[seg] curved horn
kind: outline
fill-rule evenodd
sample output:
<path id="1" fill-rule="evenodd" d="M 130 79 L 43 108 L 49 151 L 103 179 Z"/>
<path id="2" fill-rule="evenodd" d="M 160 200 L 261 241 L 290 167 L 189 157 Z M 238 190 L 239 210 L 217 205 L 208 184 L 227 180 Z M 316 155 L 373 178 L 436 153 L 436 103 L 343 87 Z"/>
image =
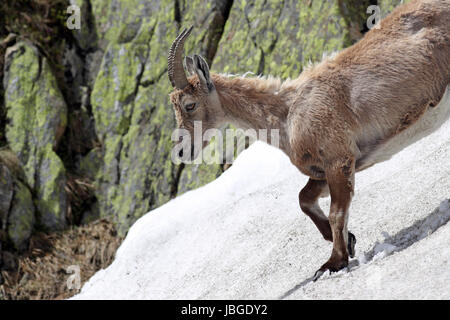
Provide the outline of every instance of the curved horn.
<path id="1" fill-rule="evenodd" d="M 172 44 L 168 54 L 168 75 L 170 80 L 173 87 L 180 89 L 184 89 L 188 85 L 188 81 L 184 69 L 182 59 L 184 44 L 185 41 L 193 29 L 193 25 L 189 29 L 185 29 L 180 33 Z"/>

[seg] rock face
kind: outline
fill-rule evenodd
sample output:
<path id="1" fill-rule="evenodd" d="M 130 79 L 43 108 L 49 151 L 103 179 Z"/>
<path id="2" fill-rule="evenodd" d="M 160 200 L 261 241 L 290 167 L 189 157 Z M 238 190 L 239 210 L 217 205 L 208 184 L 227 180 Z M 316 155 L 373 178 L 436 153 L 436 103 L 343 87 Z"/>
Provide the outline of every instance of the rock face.
<path id="1" fill-rule="evenodd" d="M 168 98 L 171 88 L 166 73 L 167 67 L 166 58 L 171 42 L 176 36 L 179 30 L 179 24 L 173 17 L 180 13 L 186 23 L 194 23 L 194 10 L 205 18 L 198 30 L 207 30 L 190 41 L 190 48 L 196 43 L 199 51 L 208 53 L 212 58 L 220 37 L 210 34 L 213 27 L 223 29 L 229 6 L 219 6 L 222 2 L 198 2 L 181 12 L 175 1 L 123 1 L 112 7 L 115 12 L 108 12 L 106 16 L 117 14 L 123 17 L 119 24 L 109 21 L 98 21 L 98 29 L 104 32 L 99 38 L 109 40 L 93 89 L 91 100 L 98 138 L 102 141 L 103 165 L 97 178 L 97 195 L 102 216 L 113 217 L 118 224 L 119 232 L 125 232 L 134 221 L 148 211 L 161 205 L 177 194 L 180 172 L 194 172 L 194 177 L 189 178 L 190 188 L 197 187 L 216 178 L 221 172 L 219 164 L 207 169 L 207 179 L 196 177 L 197 168 L 192 166 L 181 167 L 172 163 L 170 156 L 172 145 L 170 137 L 175 126 L 173 114 Z M 100 11 L 107 9 L 94 2 L 94 8 Z"/>
<path id="2" fill-rule="evenodd" d="M 12 151 L 17 155 L 26 175 L 27 183 L 36 191 L 36 204 L 39 214 L 39 223 L 47 229 L 62 229 L 66 224 L 67 199 L 64 188 L 66 181 L 64 164 L 54 152 L 65 129 L 67 121 L 67 107 L 46 59 L 39 55 L 36 48 L 26 43 L 21 42 L 7 50 L 5 60 L 5 70 L 4 81 L 6 113 L 10 123 L 6 125 L 6 137 Z"/>
<path id="3" fill-rule="evenodd" d="M 270 74 L 284 78 L 297 77 L 302 70 L 303 66 L 311 61 L 317 61 L 321 59 L 324 52 L 330 53 L 342 49 L 346 30 L 343 19 L 339 12 L 337 1 L 331 0 L 324 1 L 286 1 L 281 4 L 277 1 L 262 1 L 256 2 L 238 1 L 234 2 L 226 28 L 219 47 L 218 55 L 214 61 L 214 69 L 234 74 L 240 74 L 248 71 L 258 74 Z"/>
<path id="4" fill-rule="evenodd" d="M 11 243 L 15 249 L 20 250 L 25 249 L 28 240 L 33 230 L 35 222 L 35 209 L 31 193 L 27 185 L 21 180 L 25 177 L 18 164 L 18 160 L 12 152 L 4 151 L 0 151 L 0 232 L 3 236 L 0 239 Z"/>
<path id="5" fill-rule="evenodd" d="M 1 162 L 0 215 L 3 239 L 16 248 L 24 248 L 33 229 L 58 230 L 70 224 L 102 217 L 113 219 L 122 235 L 142 215 L 180 194 L 214 180 L 224 171 L 221 165 L 179 165 L 172 163 L 170 156 L 173 145 L 170 137 L 176 124 L 168 98 L 171 88 L 167 75 L 167 53 L 172 41 L 183 27 L 194 25 L 194 31 L 184 46 L 187 54 L 200 53 L 206 58 L 213 72 L 269 74 L 283 78 L 297 77 L 307 63 L 321 60 L 323 54 L 339 50 L 357 41 L 367 29 L 367 6 L 379 3 L 383 16 L 391 11 L 401 0 L 323 0 L 280 1 L 207 0 L 67 0 L 65 4 L 79 6 L 81 14 L 81 30 L 65 29 L 58 44 L 63 48 L 61 57 L 51 57 L 43 44 L 11 26 L 0 30 L 0 112 L 0 147 L 15 157 L 18 171 Z M 7 31 L 20 35 L 6 41 Z"/>

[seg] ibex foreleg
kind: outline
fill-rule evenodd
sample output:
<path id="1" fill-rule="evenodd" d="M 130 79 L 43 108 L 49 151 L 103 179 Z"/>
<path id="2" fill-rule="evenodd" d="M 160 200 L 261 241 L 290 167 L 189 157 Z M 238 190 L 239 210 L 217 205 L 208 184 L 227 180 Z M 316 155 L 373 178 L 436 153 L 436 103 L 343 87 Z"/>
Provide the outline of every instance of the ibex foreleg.
<path id="1" fill-rule="evenodd" d="M 299 192 L 299 202 L 302 210 L 313 222 L 321 233 L 325 240 L 333 242 L 332 230 L 328 219 L 320 207 L 318 201 L 319 197 L 329 196 L 329 190 L 327 180 L 317 180 L 309 179 L 309 180 L 305 187 Z M 348 232 L 347 248 L 350 257 L 354 257 L 355 251 L 356 237 L 350 232 Z"/>
<path id="2" fill-rule="evenodd" d="M 331 256 L 327 262 L 317 271 L 314 279 L 316 280 L 327 270 L 334 272 L 342 269 L 348 266 L 349 252 L 349 237 L 353 236 L 347 232 L 348 212 L 354 189 L 355 161 L 353 157 L 347 157 L 344 161 L 340 161 L 327 168 L 326 175 L 331 197 L 331 203 L 330 208 L 329 221 L 332 233 L 333 244 L 333 248 Z"/>

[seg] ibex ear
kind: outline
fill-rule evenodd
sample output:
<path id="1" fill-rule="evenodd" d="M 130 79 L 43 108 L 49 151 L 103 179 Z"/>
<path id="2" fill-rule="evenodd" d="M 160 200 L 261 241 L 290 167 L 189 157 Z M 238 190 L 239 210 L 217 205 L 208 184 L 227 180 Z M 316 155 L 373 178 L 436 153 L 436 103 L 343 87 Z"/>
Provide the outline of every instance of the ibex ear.
<path id="1" fill-rule="evenodd" d="M 209 92 L 213 90 L 214 89 L 214 85 L 210 77 L 210 75 L 209 68 L 207 63 L 202 57 L 198 55 L 194 55 L 193 64 L 192 68 L 198 76 L 203 86 L 208 89 Z M 189 64 L 192 62 L 185 61 Z M 187 66 L 189 70 L 189 68 L 191 67 Z"/>
<path id="2" fill-rule="evenodd" d="M 188 56 L 186 56 L 184 61 L 185 67 L 185 68 L 191 76 L 192 75 L 195 73 L 194 61 L 192 57 Z"/>

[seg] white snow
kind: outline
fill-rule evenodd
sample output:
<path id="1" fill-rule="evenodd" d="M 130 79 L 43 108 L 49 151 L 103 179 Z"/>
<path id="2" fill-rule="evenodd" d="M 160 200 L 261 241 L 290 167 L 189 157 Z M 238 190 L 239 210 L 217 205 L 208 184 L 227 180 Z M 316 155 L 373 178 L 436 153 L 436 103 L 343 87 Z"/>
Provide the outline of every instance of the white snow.
<path id="1" fill-rule="evenodd" d="M 117 253 L 115 261 L 107 269 L 99 271 L 85 284 L 81 292 L 75 299 L 278 299 L 395 299 L 450 298 L 450 200 L 450 125 L 449 120 L 438 131 L 414 144 L 387 161 L 357 174 L 355 195 L 351 206 L 349 228 L 357 238 L 357 258 L 350 261 L 351 270 L 332 274 L 327 273 L 316 283 L 311 282 L 312 275 L 328 258 L 331 251 L 331 243 L 325 241 L 307 216 L 301 213 L 298 202 L 298 193 L 308 180 L 290 162 L 282 152 L 260 142 L 254 144 L 240 155 L 231 168 L 215 181 L 199 189 L 189 192 L 146 214 L 133 225 Z M 329 199 L 321 199 L 321 205 L 325 212 L 329 209 Z"/>

